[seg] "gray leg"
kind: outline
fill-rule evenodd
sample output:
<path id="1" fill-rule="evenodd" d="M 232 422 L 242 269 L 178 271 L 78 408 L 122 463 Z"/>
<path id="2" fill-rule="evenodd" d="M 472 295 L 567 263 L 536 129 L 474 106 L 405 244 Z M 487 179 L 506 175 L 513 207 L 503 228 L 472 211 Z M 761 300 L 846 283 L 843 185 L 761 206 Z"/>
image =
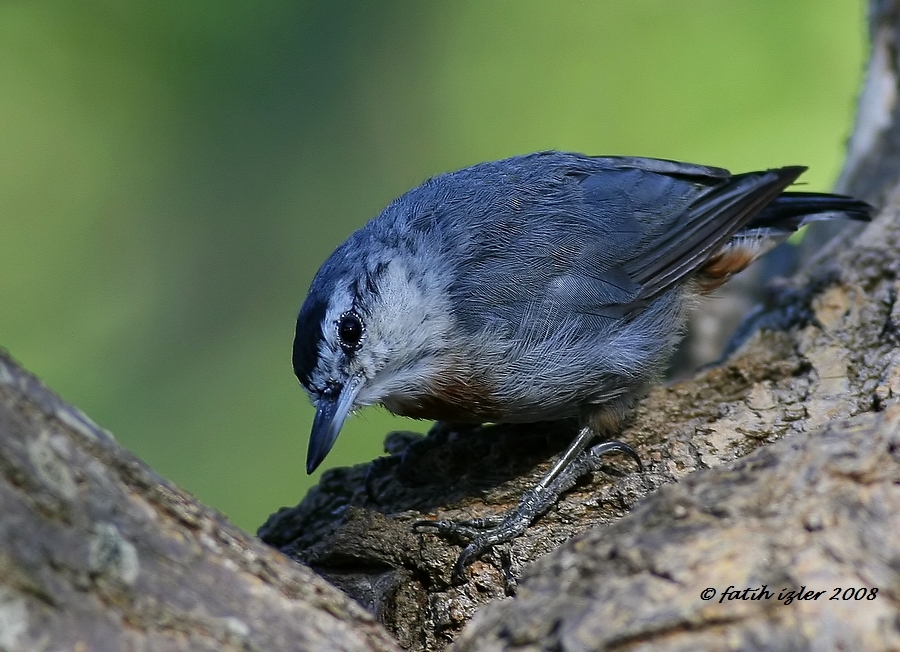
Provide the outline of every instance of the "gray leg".
<path id="1" fill-rule="evenodd" d="M 516 508 L 503 517 L 456 522 L 448 521 L 418 521 L 412 525 L 417 532 L 433 532 L 444 536 L 459 537 L 471 541 L 462 552 L 453 568 L 453 579 L 459 583 L 464 582 L 466 566 L 494 545 L 508 541 L 522 534 L 535 519 L 544 513 L 557 501 L 561 494 L 573 486 L 580 477 L 599 468 L 602 456 L 611 452 L 622 452 L 636 461 L 642 472 L 643 468 L 637 453 L 628 445 L 618 441 L 605 441 L 585 451 L 588 444 L 596 436 L 592 430 L 585 427 L 550 470 L 535 487 L 525 492 Z"/>

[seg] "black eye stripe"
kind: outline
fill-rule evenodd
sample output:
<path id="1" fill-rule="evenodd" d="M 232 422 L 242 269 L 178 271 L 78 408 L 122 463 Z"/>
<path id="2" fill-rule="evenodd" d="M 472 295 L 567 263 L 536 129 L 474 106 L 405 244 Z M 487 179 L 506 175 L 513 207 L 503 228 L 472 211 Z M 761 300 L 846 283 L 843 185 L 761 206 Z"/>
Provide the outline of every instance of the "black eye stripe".
<path id="1" fill-rule="evenodd" d="M 342 314 L 337 323 L 337 333 L 341 346 L 347 351 L 354 351 L 360 349 L 365 330 L 363 323 L 358 314 L 352 310 Z"/>

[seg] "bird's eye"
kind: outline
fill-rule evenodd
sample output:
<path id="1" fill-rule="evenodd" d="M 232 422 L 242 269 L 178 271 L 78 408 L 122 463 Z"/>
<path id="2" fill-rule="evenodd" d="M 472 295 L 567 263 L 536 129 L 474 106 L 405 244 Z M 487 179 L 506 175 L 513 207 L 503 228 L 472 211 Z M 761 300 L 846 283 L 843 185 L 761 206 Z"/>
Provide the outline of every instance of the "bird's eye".
<path id="1" fill-rule="evenodd" d="M 338 336 L 342 347 L 348 351 L 354 351 L 360 348 L 364 329 L 362 322 L 357 314 L 353 311 L 342 314 L 338 323 Z"/>

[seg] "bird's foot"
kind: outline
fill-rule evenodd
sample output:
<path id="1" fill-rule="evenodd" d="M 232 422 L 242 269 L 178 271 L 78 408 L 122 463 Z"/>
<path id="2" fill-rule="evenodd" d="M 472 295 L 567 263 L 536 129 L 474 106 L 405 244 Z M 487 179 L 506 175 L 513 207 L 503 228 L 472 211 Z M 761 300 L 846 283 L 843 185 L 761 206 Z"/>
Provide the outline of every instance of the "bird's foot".
<path id="1" fill-rule="evenodd" d="M 548 474 L 538 485 L 524 493 L 516 508 L 501 516 L 459 521 L 437 520 L 426 520 L 414 522 L 413 527 L 416 532 L 437 534 L 444 537 L 461 539 L 468 542 L 454 565 L 452 576 L 454 583 L 461 584 L 465 582 L 465 570 L 468 565 L 495 545 L 509 541 L 524 533 L 531 523 L 548 510 L 562 494 L 576 483 L 578 478 L 601 469 L 603 455 L 613 452 L 621 452 L 633 458 L 642 473 L 643 466 L 637 453 L 628 445 L 622 442 L 610 440 L 601 443 L 582 452 L 552 477 Z"/>

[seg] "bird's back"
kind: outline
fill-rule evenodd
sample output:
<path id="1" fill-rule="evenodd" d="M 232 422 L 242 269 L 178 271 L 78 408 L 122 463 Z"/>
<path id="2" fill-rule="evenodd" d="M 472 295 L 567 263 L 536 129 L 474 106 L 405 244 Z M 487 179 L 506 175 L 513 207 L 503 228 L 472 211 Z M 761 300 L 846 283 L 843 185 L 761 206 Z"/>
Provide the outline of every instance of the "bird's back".
<path id="1" fill-rule="evenodd" d="M 475 166 L 431 179 L 390 206 L 382 217 L 397 220 L 405 234 L 424 234 L 432 264 L 447 270 L 445 288 L 455 319 L 460 368 L 452 375 L 469 377 L 473 385 L 490 392 L 501 414 L 477 413 L 475 419 L 529 421 L 575 416 L 594 405 L 630 401 L 663 367 L 681 334 L 686 295 L 693 286 L 684 283 L 805 169 L 798 167 L 733 176 L 724 170 L 655 159 L 598 157 L 546 152 Z"/>

